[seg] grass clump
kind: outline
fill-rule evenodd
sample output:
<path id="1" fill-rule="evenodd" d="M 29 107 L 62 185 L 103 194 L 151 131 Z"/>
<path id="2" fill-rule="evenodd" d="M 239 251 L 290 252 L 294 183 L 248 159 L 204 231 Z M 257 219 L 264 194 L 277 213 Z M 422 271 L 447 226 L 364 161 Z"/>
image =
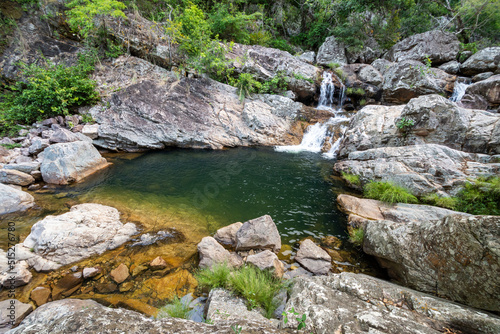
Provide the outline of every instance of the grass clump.
<path id="1" fill-rule="evenodd" d="M 345 180 L 351 184 L 359 186 L 361 185 L 361 183 L 359 175 L 349 174 L 351 173 L 341 172 L 342 176 Z"/>
<path id="2" fill-rule="evenodd" d="M 189 305 L 185 304 L 181 299 L 175 296 L 172 302 L 168 304 L 161 308 L 158 313 L 157 318 L 158 319 L 169 317 L 185 319 L 188 319 L 188 315 L 190 311 Z"/>
<path id="3" fill-rule="evenodd" d="M 496 176 L 497 177 L 484 178 L 480 178 L 470 183 L 466 183 L 458 195 L 458 199 L 457 210 L 477 215 L 500 215 L 500 177 Z"/>
<path id="4" fill-rule="evenodd" d="M 457 198 L 451 197 L 442 197 L 436 194 L 428 194 L 422 198 L 422 201 L 431 205 L 437 206 L 449 209 L 454 210 L 457 208 L 458 200 Z"/>
<path id="5" fill-rule="evenodd" d="M 2 146 L 8 149 L 10 149 L 19 148 L 23 146 L 19 143 L 14 143 L 12 144 L 0 144 L 0 146 Z"/>
<path id="6" fill-rule="evenodd" d="M 364 238 L 364 230 L 361 228 L 350 228 L 348 229 L 349 235 L 349 241 L 356 246 L 362 246 Z"/>
<path id="7" fill-rule="evenodd" d="M 390 182 L 377 182 L 373 181 L 365 185 L 364 189 L 364 193 L 366 197 L 390 203 L 418 203 L 418 199 L 413 195 L 406 189 L 400 186 L 398 186 Z"/>
<path id="8" fill-rule="evenodd" d="M 288 286 L 281 279 L 277 278 L 267 271 L 263 271 L 251 265 L 247 265 L 233 271 L 227 264 L 216 264 L 210 268 L 201 269 L 194 275 L 201 287 L 216 288 L 225 288 L 247 299 L 249 309 L 260 308 L 264 308 L 266 317 L 270 318 L 277 307 L 274 298 L 277 293 Z"/>

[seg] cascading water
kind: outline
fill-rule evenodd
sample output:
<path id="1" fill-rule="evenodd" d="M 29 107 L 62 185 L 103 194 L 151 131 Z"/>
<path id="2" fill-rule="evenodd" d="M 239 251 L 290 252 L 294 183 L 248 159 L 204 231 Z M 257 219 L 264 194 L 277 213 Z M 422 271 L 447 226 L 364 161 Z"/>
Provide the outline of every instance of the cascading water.
<path id="1" fill-rule="evenodd" d="M 333 116 L 324 123 L 318 123 L 309 126 L 304 134 L 301 144 L 288 146 L 276 146 L 275 150 L 281 152 L 290 152 L 294 153 L 299 152 L 306 151 L 318 153 L 324 151 L 323 156 L 331 159 L 335 158 L 346 129 L 349 120 L 346 116 L 337 114 L 342 111 L 342 107 L 346 97 L 346 87 L 337 79 L 341 86 L 338 98 L 339 103 L 335 110 L 333 106 L 334 96 L 336 91 L 333 80 L 334 74 L 325 70 L 323 77 L 317 109 L 332 111 Z M 322 148 L 330 146 L 327 152 Z"/>
<path id="2" fill-rule="evenodd" d="M 456 80 L 454 87 L 454 90 L 451 97 L 450 98 L 451 101 L 455 102 L 459 102 L 465 94 L 465 92 L 467 88 L 470 84 L 470 79 L 468 78 L 461 78 L 461 77 Z"/>

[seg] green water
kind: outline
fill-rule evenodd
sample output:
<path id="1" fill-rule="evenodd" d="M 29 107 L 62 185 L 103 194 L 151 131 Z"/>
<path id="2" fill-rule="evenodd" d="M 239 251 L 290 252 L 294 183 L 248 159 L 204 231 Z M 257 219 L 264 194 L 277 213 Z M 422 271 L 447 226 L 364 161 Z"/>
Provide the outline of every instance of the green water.
<path id="1" fill-rule="evenodd" d="M 207 224 L 208 232 L 213 232 L 218 228 L 238 221 L 242 222 L 268 213 L 276 223 L 285 243 L 293 243 L 307 236 L 318 238 L 328 235 L 345 237 L 346 216 L 337 210 L 335 201 L 336 195 L 333 182 L 330 178 L 333 162 L 312 153 L 289 154 L 275 152 L 271 149 L 260 148 L 256 149 L 241 148 L 219 151 L 191 150 L 174 150 L 147 153 L 132 160 L 121 158 L 112 159 L 114 165 L 99 175 L 79 185 L 71 187 L 68 197 L 84 195 L 86 201 L 98 200 L 106 203 L 117 199 L 132 207 L 142 207 L 140 203 L 158 208 L 176 208 L 177 212 L 188 213 L 184 219 L 192 219 L 194 224 Z"/>

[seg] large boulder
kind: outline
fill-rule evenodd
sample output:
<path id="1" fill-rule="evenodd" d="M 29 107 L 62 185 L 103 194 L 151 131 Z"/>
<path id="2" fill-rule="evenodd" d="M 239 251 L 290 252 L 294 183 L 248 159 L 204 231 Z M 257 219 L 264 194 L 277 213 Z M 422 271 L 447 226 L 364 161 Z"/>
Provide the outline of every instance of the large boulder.
<path id="1" fill-rule="evenodd" d="M 204 237 L 201 241 L 197 246 L 198 250 L 200 259 L 199 268 L 209 268 L 216 264 L 220 264 L 224 263 L 230 266 L 238 267 L 242 265 L 242 261 L 235 253 L 231 253 L 227 250 L 221 245 L 212 237 Z"/>
<path id="2" fill-rule="evenodd" d="M 430 68 L 415 60 L 406 60 L 395 64 L 384 73 L 383 96 L 383 100 L 386 102 L 399 104 L 408 102 L 411 99 L 421 95 L 436 94 L 451 95 L 456 77 L 436 68 Z"/>
<path id="3" fill-rule="evenodd" d="M 0 216 L 5 214 L 24 211 L 34 206 L 35 202 L 33 196 L 23 191 L 7 185 L 0 183 Z"/>
<path id="4" fill-rule="evenodd" d="M 341 65 L 347 63 L 347 58 L 345 52 L 345 48 L 344 44 L 336 40 L 335 36 L 331 36 L 326 38 L 325 42 L 320 46 L 316 59 L 316 63 L 322 65 L 327 66 L 332 63 L 336 63 Z"/>
<path id="5" fill-rule="evenodd" d="M 481 96 L 487 100 L 490 106 L 498 106 L 500 103 L 500 74 L 489 77 L 486 79 L 475 83 L 467 87 L 466 94 L 477 95 Z"/>
<path id="6" fill-rule="evenodd" d="M 418 145 L 394 147 L 383 147 L 348 153 L 348 159 L 336 162 L 333 169 L 339 173 L 343 172 L 359 176 L 361 185 L 374 181 L 392 182 L 407 189 L 416 196 L 420 196 L 436 192 L 442 196 L 452 196 L 457 194 L 468 180 L 486 176 L 494 176 L 500 174 L 500 165 L 493 157 L 483 154 L 466 153 L 445 146 L 433 144 Z"/>
<path id="7" fill-rule="evenodd" d="M 351 152 L 365 150 L 371 148 L 425 144 L 436 143 L 458 150 L 475 153 L 500 154 L 500 115 L 478 110 L 465 109 L 439 95 L 428 95 L 413 99 L 405 106 L 367 106 L 361 110 L 353 117 L 345 134 L 345 138 L 340 147 L 339 156 L 343 158 Z M 405 135 L 397 127 L 397 123 L 404 118 L 413 120 L 414 124 Z"/>
<path id="8" fill-rule="evenodd" d="M 500 216 L 476 216 L 435 207 L 421 205 L 401 204 L 392 205 L 378 201 L 378 207 L 384 219 L 370 219 L 374 217 L 364 217 L 364 233 L 363 250 L 368 254 L 375 256 L 381 265 L 387 269 L 390 276 L 402 284 L 420 291 L 431 293 L 474 307 L 496 312 L 500 311 L 500 277 L 498 273 L 500 269 Z M 373 200 L 352 199 L 350 201 L 358 201 L 362 207 L 365 200 L 373 204 Z M 346 195 L 339 197 L 339 203 L 342 207 Z M 351 212 L 350 220 L 355 218 L 356 212 Z M 356 209 L 356 205 L 349 205 L 350 210 Z"/>
<path id="9" fill-rule="evenodd" d="M 500 318 L 494 315 L 454 303 L 366 275 L 345 272 L 335 275 L 297 278 L 286 306 L 287 322 L 282 325 L 286 328 L 297 328 L 298 323 L 292 309 L 299 314 L 298 319 L 305 315 L 305 333 L 313 332 L 318 334 L 335 333 L 381 333 L 436 334 L 445 332 L 454 333 L 486 333 L 491 334 L 500 332 Z"/>
<path id="10" fill-rule="evenodd" d="M 488 72 L 497 72 L 500 68 L 500 47 L 490 47 L 479 51 L 466 60 L 461 66 L 461 72 L 466 75 L 471 76 L 475 75 L 479 73 Z"/>
<path id="11" fill-rule="evenodd" d="M 411 36 L 395 44 L 389 51 L 384 58 L 394 62 L 400 62 L 406 60 L 412 60 L 423 61 L 428 58 L 430 59 L 433 65 L 438 65 L 456 59 L 458 53 L 460 48 L 460 43 L 458 39 L 454 34 L 437 30 L 433 30 Z"/>
<path id="12" fill-rule="evenodd" d="M 50 146 L 43 151 L 43 159 L 40 170 L 44 181 L 48 183 L 59 184 L 66 184 L 79 181 L 92 174 L 108 166 L 109 165 L 105 158 L 104 159 L 90 141 L 76 141 L 74 142 L 54 144 Z"/>
<path id="13" fill-rule="evenodd" d="M 300 246 L 295 259 L 299 263 L 314 274 L 323 275 L 328 274 L 332 266 L 331 263 L 331 258 L 329 254 L 324 250 L 318 246 L 310 239 L 306 239 L 300 243 Z"/>
<path id="14" fill-rule="evenodd" d="M 21 260 L 25 260 L 38 271 L 54 270 L 64 265 L 79 261 L 88 257 L 99 254 L 117 247 L 124 243 L 137 233 L 137 227 L 131 223 L 123 224 L 120 220 L 120 213 L 114 208 L 98 204 L 89 204 L 74 205 L 70 211 L 58 216 L 48 216 L 33 225 L 30 233 L 23 243 L 16 245 L 16 256 Z"/>
<path id="15" fill-rule="evenodd" d="M 236 233 L 236 251 L 242 251 L 254 249 L 269 249 L 277 253 L 281 250 L 281 238 L 277 228 L 271 217 L 268 214 L 263 216 L 247 221 L 242 226 Z"/>
<path id="16" fill-rule="evenodd" d="M 230 51 L 226 55 L 227 58 L 232 60 L 236 73 L 251 73 L 258 79 L 262 81 L 269 80 L 281 73 L 290 78 L 289 87 L 297 96 L 301 101 L 312 101 L 316 94 L 316 83 L 320 77 L 321 71 L 320 69 L 296 57 L 285 51 L 256 45 L 244 45 L 235 43 Z"/>
<path id="17" fill-rule="evenodd" d="M 117 68 L 109 67 L 97 72 L 97 81 L 110 86 L 123 88 L 117 92 L 106 92 L 111 95 L 108 108 L 96 107 L 91 110 L 93 116 L 99 124 L 99 138 L 93 141 L 97 145 L 114 150 L 137 151 L 149 149 L 160 149 L 170 146 L 197 148 L 217 148 L 240 146 L 297 144 L 299 139 L 290 134 L 298 112 L 302 110 L 302 104 L 282 96 L 270 95 L 256 95 L 243 101 L 239 100 L 236 88 L 209 79 L 199 78 L 177 78 L 173 73 L 131 56 L 130 59 L 119 58 L 113 62 Z"/>
<path id="18" fill-rule="evenodd" d="M 175 333 L 195 334 L 202 333 L 233 333 L 232 329 L 235 325 L 235 321 L 219 321 L 214 325 L 170 317 L 157 320 L 133 311 L 117 308 L 106 307 L 92 300 L 66 299 L 44 304 L 29 315 L 18 327 L 11 330 L 9 334 L 67 334 L 69 329 L 73 329 L 79 333 L 124 333 L 137 334 L 146 333 L 150 334 Z M 289 331 L 274 328 L 268 324 L 239 319 L 238 324 L 245 331 L 249 330 L 255 333 L 265 334 L 278 333 L 289 333 Z"/>

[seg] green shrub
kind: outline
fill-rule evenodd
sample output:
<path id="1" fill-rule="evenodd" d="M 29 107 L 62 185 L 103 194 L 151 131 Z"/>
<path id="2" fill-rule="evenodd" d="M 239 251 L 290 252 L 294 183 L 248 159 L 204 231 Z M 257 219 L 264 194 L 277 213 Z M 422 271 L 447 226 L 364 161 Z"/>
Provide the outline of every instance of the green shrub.
<path id="1" fill-rule="evenodd" d="M 288 87 L 289 81 L 290 80 L 283 71 L 278 71 L 274 77 L 270 79 L 263 82 L 259 90 L 259 93 L 264 94 L 280 94 L 286 91 Z"/>
<path id="2" fill-rule="evenodd" d="M 183 13 L 180 17 L 180 21 L 182 25 L 182 32 L 184 36 L 182 40 L 181 47 L 188 55 L 199 55 L 206 47 L 206 46 L 210 41 L 211 32 L 209 23 L 205 18 L 205 13 L 193 3 L 189 2 Z"/>
<path id="3" fill-rule="evenodd" d="M 21 75 L 25 82 L 19 82 L 12 87 L 13 93 L 3 95 L 0 113 L 0 125 L 9 129 L 17 124 L 30 124 L 43 119 L 59 115 L 67 115 L 70 110 L 78 106 L 90 104 L 98 101 L 99 96 L 95 89 L 96 85 L 94 81 L 88 78 L 88 74 L 91 67 L 88 63 L 80 62 L 78 66 L 68 67 L 49 63 L 45 66 L 39 66 L 35 64 L 27 65 L 22 65 Z"/>
<path id="4" fill-rule="evenodd" d="M 259 90 L 261 86 L 259 82 L 255 80 L 252 74 L 248 73 L 241 73 L 235 83 L 240 101 L 242 101 L 247 97 Z"/>
<path id="5" fill-rule="evenodd" d="M 233 44 L 231 43 L 227 46 L 221 43 L 217 40 L 212 40 L 203 45 L 200 53 L 189 58 L 188 64 L 195 72 L 208 74 L 211 78 L 220 82 L 227 83 L 231 82 L 234 69 L 232 65 L 232 61 L 226 58 L 227 51 L 232 49 Z"/>
<path id="6" fill-rule="evenodd" d="M 199 270 L 195 273 L 195 277 L 201 287 L 206 287 L 211 289 L 216 288 L 220 288 L 227 287 L 230 274 L 231 274 L 231 268 L 227 264 L 223 263 L 219 263 L 212 265 L 212 267 Z"/>
<path id="7" fill-rule="evenodd" d="M 364 193 L 366 197 L 390 203 L 418 203 L 418 199 L 413 195 L 406 189 L 389 182 L 377 182 L 373 181 L 365 185 L 364 189 Z"/>
<path id="8" fill-rule="evenodd" d="M 399 121 L 396 122 L 396 126 L 401 133 L 402 133 L 404 137 L 406 137 L 415 124 L 413 119 L 409 118 L 401 117 Z"/>
<path id="9" fill-rule="evenodd" d="M 454 210 L 457 208 L 457 204 L 458 200 L 457 198 L 449 197 L 442 197 L 434 193 L 433 194 L 429 194 L 423 197 L 422 200 L 424 202 L 432 205 Z"/>
<path id="10" fill-rule="evenodd" d="M 342 176 L 345 180 L 354 185 L 358 185 L 359 186 L 361 184 L 359 175 L 349 174 L 351 173 L 341 172 Z"/>
<path id="11" fill-rule="evenodd" d="M 189 305 L 185 304 L 182 300 L 175 296 L 172 302 L 168 304 L 161 308 L 158 313 L 156 318 L 159 319 L 169 317 L 187 319 L 190 311 Z"/>
<path id="12" fill-rule="evenodd" d="M 331 62 L 332 63 L 328 63 L 327 65 L 331 70 L 332 68 L 332 70 L 340 67 L 340 64 L 339 63 Z"/>
<path id="13" fill-rule="evenodd" d="M 269 46 L 273 48 L 279 49 L 283 51 L 289 52 L 290 54 L 294 54 L 294 50 L 291 44 L 286 40 L 282 38 L 278 37 L 273 39 L 269 42 Z"/>
<path id="14" fill-rule="evenodd" d="M 470 183 L 466 183 L 457 196 L 458 197 L 457 210 L 477 215 L 500 215 L 500 177 L 496 176 L 497 177 L 484 178 L 480 178 Z"/>
<path id="15" fill-rule="evenodd" d="M 362 246 L 364 239 L 364 230 L 361 228 L 350 228 L 348 229 L 349 235 L 349 241 L 356 246 Z"/>
<path id="16" fill-rule="evenodd" d="M 232 41 L 244 44 L 250 44 L 251 40 L 250 33 L 258 29 L 258 20 L 262 19 L 262 13 L 258 12 L 248 15 L 243 12 L 239 12 L 232 4 L 216 3 L 214 10 L 209 16 L 210 28 L 213 35 L 225 41 Z"/>

